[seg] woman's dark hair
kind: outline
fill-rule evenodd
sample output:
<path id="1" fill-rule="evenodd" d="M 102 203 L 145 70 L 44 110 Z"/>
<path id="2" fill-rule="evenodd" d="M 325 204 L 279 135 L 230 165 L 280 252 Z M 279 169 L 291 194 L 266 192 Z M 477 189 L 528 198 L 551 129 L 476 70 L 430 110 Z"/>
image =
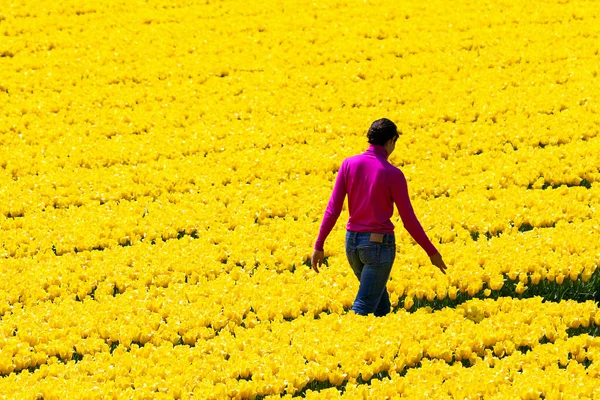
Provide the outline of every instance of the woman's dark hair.
<path id="1" fill-rule="evenodd" d="M 386 118 L 382 118 L 377 120 L 373 122 L 367 134 L 368 142 L 371 144 L 383 146 L 388 140 L 393 139 L 397 139 L 399 136 L 396 125 L 390 120 Z"/>

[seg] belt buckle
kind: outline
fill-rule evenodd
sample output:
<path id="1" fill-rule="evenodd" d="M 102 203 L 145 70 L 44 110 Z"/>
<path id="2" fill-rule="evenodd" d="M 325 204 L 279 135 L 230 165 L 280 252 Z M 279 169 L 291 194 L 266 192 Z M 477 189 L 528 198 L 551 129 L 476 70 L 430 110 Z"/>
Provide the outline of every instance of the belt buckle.
<path id="1" fill-rule="evenodd" d="M 369 241 L 373 242 L 382 243 L 383 243 L 383 241 L 384 235 L 379 233 L 371 233 Z"/>

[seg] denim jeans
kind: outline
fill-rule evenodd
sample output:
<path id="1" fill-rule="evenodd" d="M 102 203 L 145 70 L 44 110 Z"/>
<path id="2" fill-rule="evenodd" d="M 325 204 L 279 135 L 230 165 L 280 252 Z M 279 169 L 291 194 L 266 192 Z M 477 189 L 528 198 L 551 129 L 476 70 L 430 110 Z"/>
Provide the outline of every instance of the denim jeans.
<path id="1" fill-rule="evenodd" d="M 366 315 L 372 313 L 376 316 L 382 316 L 390 313 L 390 301 L 386 287 L 395 257 L 396 246 L 394 234 L 383 234 L 383 243 L 369 241 L 372 233 L 346 231 L 346 255 L 352 269 L 360 283 L 358 292 L 351 310 L 360 315 Z"/>

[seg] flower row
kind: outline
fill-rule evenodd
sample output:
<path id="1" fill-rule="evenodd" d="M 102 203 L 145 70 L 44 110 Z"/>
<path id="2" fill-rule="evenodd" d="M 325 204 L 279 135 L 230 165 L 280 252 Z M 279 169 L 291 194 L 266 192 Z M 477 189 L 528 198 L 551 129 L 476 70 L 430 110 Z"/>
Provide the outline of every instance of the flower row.
<path id="1" fill-rule="evenodd" d="M 388 390 L 411 393 L 424 390 L 449 391 L 450 395 L 481 390 L 480 385 L 460 385 L 474 370 L 488 375 L 544 370 L 549 373 L 542 382 L 531 383 L 538 375 L 523 377 L 522 383 L 491 380 L 484 390 L 501 393 L 505 390 L 520 390 L 527 382 L 538 391 L 555 391 L 552 380 L 556 383 L 575 378 L 583 383 L 579 389 L 588 393 L 599 385 L 600 341 L 590 335 L 572 335 L 574 327 L 597 330 L 600 325 L 600 312 L 593 302 L 543 303 L 540 298 L 526 299 L 472 300 L 456 308 L 437 311 L 423 309 L 411 314 L 400 311 L 385 318 L 363 317 L 352 314 L 323 314 L 317 319 L 305 316 L 289 321 L 284 320 L 252 324 L 250 315 L 245 317 L 246 327 L 229 325 L 218 331 L 202 327 L 202 322 L 193 312 L 200 304 L 177 300 L 175 293 L 150 293 L 142 303 L 126 295 L 113 301 L 46 303 L 2 319 L 0 366 L 5 377 L 0 380 L 0 387 L 20 388 L 25 397 L 37 390 L 71 390 L 79 384 L 82 391 L 94 385 L 100 395 L 108 395 L 116 389 L 155 390 L 171 394 L 200 390 L 204 397 L 210 394 L 240 396 L 294 393 L 328 383 L 335 387 L 347 382 L 351 387 L 388 373 L 391 381 L 381 380 Z M 440 369 L 431 379 L 424 379 L 408 387 L 411 376 L 423 376 L 435 364 Z M 188 335 L 199 328 L 196 340 Z M 352 390 L 365 390 L 359 386 Z"/>

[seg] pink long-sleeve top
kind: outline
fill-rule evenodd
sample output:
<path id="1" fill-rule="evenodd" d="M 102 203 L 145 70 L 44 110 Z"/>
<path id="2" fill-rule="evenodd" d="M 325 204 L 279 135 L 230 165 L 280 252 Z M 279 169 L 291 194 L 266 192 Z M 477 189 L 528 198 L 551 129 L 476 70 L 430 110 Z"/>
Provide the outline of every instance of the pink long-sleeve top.
<path id="1" fill-rule="evenodd" d="M 366 152 L 346 159 L 342 163 L 338 172 L 334 188 L 326 209 L 318 237 L 313 248 L 317 250 L 323 250 L 324 243 L 334 226 L 341 212 L 346 195 L 348 195 L 348 204 L 350 217 L 346 226 L 348 231 L 379 233 L 394 233 L 394 226 L 390 219 L 393 214 L 393 206 L 396 205 L 404 226 L 417 243 L 431 256 L 438 252 L 425 233 L 414 212 L 408 193 L 407 182 L 401 170 L 389 163 L 387 150 L 383 146 L 371 145 Z"/>

